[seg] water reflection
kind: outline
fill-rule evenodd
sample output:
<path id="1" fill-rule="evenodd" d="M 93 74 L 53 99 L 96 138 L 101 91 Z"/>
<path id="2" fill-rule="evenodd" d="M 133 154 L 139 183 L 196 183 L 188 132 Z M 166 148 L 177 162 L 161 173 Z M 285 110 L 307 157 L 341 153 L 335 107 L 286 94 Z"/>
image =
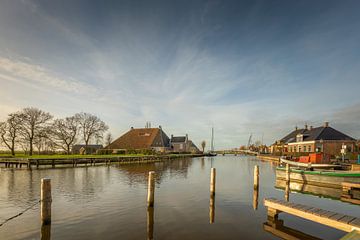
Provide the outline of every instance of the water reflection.
<path id="1" fill-rule="evenodd" d="M 271 220 L 269 220 L 265 223 L 263 225 L 264 230 L 282 239 L 289 240 L 297 240 L 295 239 L 302 240 L 321 240 L 321 239 L 292 228 L 284 226 L 283 220 L 275 219 Z"/>
<path id="2" fill-rule="evenodd" d="M 315 195 L 321 197 L 340 199 L 341 195 L 341 189 L 336 188 L 332 188 L 321 186 L 311 185 L 298 182 L 290 182 L 290 183 L 287 188 L 286 180 L 282 180 L 276 179 L 275 186 L 277 188 L 286 190 L 288 187 L 289 191 L 292 191 L 302 193 Z"/>
<path id="3" fill-rule="evenodd" d="M 43 240 L 50 240 L 51 238 L 51 224 L 42 224 L 41 227 L 40 234 L 41 232 L 40 239 Z"/>
<path id="4" fill-rule="evenodd" d="M 115 165 L 121 172 L 126 175 L 129 185 L 134 186 L 138 184 L 142 184 L 147 182 L 148 174 L 149 171 L 156 171 L 156 182 L 161 183 L 163 178 L 168 176 L 171 177 L 176 177 L 187 178 L 189 168 L 190 168 L 194 159 L 187 158 L 183 158 L 185 159 L 180 159 L 176 161 L 168 161 L 160 162 L 145 164 L 137 164 L 119 165 Z"/>
<path id="5" fill-rule="evenodd" d="M 285 201 L 289 202 L 290 192 L 290 182 L 288 181 L 286 181 L 285 190 Z"/>
<path id="6" fill-rule="evenodd" d="M 215 195 L 211 194 L 210 195 L 209 213 L 209 220 L 210 224 L 213 224 L 215 219 Z"/>
<path id="7" fill-rule="evenodd" d="M 275 171 L 269 163 L 257 161 L 255 157 L 233 156 L 221 156 L 212 158 L 179 159 L 157 163 L 83 167 L 79 168 L 63 168 L 31 170 L 0 170 L 0 220 L 5 219 L 21 211 L 40 197 L 40 179 L 46 177 L 52 178 L 53 188 L 53 226 L 40 226 L 38 206 L 15 220 L 9 222 L 0 228 L 0 238 L 9 240 L 22 239 L 49 239 L 51 234 L 52 239 L 155 239 L 238 239 L 278 239 L 273 235 L 258 228 L 266 219 L 266 211 L 261 200 L 262 196 L 280 198 L 284 197 L 283 192 L 274 189 Z M 338 209 L 340 213 L 349 214 L 358 210 L 357 206 L 301 194 L 291 195 L 299 203 L 318 207 L 323 205 L 327 209 Z M 291 225 L 302 231 L 308 231 L 327 239 L 338 239 L 343 233 L 333 229 L 311 225 L 305 226 L 301 219 L 291 218 Z M 146 209 L 146 186 L 149 171 L 156 171 L 156 197 L 157 201 L 156 230 L 154 226 L 154 208 Z M 218 169 L 216 198 L 209 195 L 210 163 Z M 261 186 L 257 189 L 253 189 L 253 170 L 255 165 L 259 165 L 261 172 Z M 215 223 L 215 203 L 216 205 L 216 224 L 208 224 Z M 290 183 L 290 189 L 296 185 Z M 206 202 L 210 208 L 208 213 Z"/>
<path id="8" fill-rule="evenodd" d="M 152 240 L 153 239 L 154 225 L 154 208 L 152 207 L 148 207 L 147 210 L 147 238 L 148 240 Z"/>

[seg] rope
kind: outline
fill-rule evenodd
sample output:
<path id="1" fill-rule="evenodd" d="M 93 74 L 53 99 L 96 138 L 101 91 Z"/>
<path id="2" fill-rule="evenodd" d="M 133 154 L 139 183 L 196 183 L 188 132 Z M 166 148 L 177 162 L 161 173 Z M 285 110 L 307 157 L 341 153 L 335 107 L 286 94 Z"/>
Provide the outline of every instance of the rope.
<path id="1" fill-rule="evenodd" d="M 0 222 L 0 227 L 4 226 L 3 225 L 11 220 L 16 218 L 20 216 L 25 213 L 25 212 L 29 210 L 35 206 L 41 201 L 39 199 L 37 202 L 24 210 L 16 215 L 13 216 L 7 219 L 1 223 Z"/>

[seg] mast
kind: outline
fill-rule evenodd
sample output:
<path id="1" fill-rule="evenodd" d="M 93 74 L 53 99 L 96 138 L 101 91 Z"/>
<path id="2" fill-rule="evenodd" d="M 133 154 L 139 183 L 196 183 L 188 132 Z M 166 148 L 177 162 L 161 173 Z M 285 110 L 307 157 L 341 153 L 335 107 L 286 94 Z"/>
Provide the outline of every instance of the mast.
<path id="1" fill-rule="evenodd" d="M 215 151 L 214 150 L 214 129 L 212 126 L 212 132 L 211 145 L 211 152 Z"/>

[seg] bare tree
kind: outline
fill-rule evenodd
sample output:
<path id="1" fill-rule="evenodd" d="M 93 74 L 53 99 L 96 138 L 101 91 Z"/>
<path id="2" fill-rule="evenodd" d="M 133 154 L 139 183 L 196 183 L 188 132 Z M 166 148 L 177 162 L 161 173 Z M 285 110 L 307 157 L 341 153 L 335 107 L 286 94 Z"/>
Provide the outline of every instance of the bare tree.
<path id="1" fill-rule="evenodd" d="M 34 139 L 42 135 L 44 131 L 48 126 L 50 122 L 51 119 L 53 118 L 51 114 L 48 113 L 36 108 L 31 107 L 29 108 L 25 108 L 21 111 L 19 115 L 22 123 L 21 126 L 20 131 L 24 141 L 28 142 L 29 150 L 30 157 L 33 153 L 33 145 Z"/>
<path id="2" fill-rule="evenodd" d="M 204 153 L 206 145 L 206 141 L 203 140 L 201 143 L 202 151 Z"/>
<path id="3" fill-rule="evenodd" d="M 4 122 L 0 122 L 0 142 L 4 143 L 9 149 L 11 152 L 12 156 L 15 156 L 15 146 L 18 135 L 20 128 L 21 121 L 18 113 L 14 113 L 9 115 L 8 119 Z"/>
<path id="4" fill-rule="evenodd" d="M 94 115 L 87 113 L 79 113 L 74 116 L 79 119 L 80 130 L 83 140 L 85 143 L 85 147 L 86 149 L 92 139 L 98 140 L 102 139 L 103 135 L 104 132 L 108 130 L 108 127 L 101 119 Z"/>
<path id="5" fill-rule="evenodd" d="M 75 144 L 78 133 L 79 127 L 79 122 L 77 117 L 73 116 L 72 117 L 68 117 L 64 119 L 56 119 L 53 124 L 52 135 L 55 144 L 60 147 L 68 153 L 66 154 L 70 154 L 71 149 L 74 144 Z"/>
<path id="6" fill-rule="evenodd" d="M 110 132 L 106 135 L 105 142 L 105 146 L 108 146 L 112 143 L 113 139 L 113 138 Z"/>
<path id="7" fill-rule="evenodd" d="M 47 126 L 43 128 L 42 129 L 34 138 L 33 141 L 33 145 L 37 148 L 38 152 L 38 154 L 41 154 L 41 151 L 45 150 L 47 144 L 51 138 L 52 127 L 51 126 Z"/>

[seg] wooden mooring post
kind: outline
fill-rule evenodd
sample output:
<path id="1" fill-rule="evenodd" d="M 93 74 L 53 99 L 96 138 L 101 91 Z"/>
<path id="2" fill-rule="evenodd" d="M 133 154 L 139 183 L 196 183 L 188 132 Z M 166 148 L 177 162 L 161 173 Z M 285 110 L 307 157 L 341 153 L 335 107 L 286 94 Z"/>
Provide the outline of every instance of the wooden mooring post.
<path id="1" fill-rule="evenodd" d="M 147 205 L 149 207 L 153 207 L 154 205 L 154 199 L 155 183 L 155 173 L 154 171 L 150 171 L 149 173 L 148 180 L 148 188 Z"/>
<path id="2" fill-rule="evenodd" d="M 211 195 L 215 195 L 215 191 L 216 179 L 216 170 L 215 168 L 211 168 L 211 172 L 210 185 L 210 193 Z"/>
<path id="3" fill-rule="evenodd" d="M 254 168 L 254 189 L 258 189 L 259 185 L 259 169 L 258 165 L 255 165 Z"/>
<path id="4" fill-rule="evenodd" d="M 46 225 L 51 223 L 51 206 L 52 202 L 51 189 L 51 179 L 47 178 L 42 178 L 41 181 L 41 218 L 42 224 Z"/>
<path id="5" fill-rule="evenodd" d="M 258 198 L 259 194 L 258 192 L 258 188 L 254 188 L 253 193 L 253 209 L 256 210 L 258 209 Z"/>

